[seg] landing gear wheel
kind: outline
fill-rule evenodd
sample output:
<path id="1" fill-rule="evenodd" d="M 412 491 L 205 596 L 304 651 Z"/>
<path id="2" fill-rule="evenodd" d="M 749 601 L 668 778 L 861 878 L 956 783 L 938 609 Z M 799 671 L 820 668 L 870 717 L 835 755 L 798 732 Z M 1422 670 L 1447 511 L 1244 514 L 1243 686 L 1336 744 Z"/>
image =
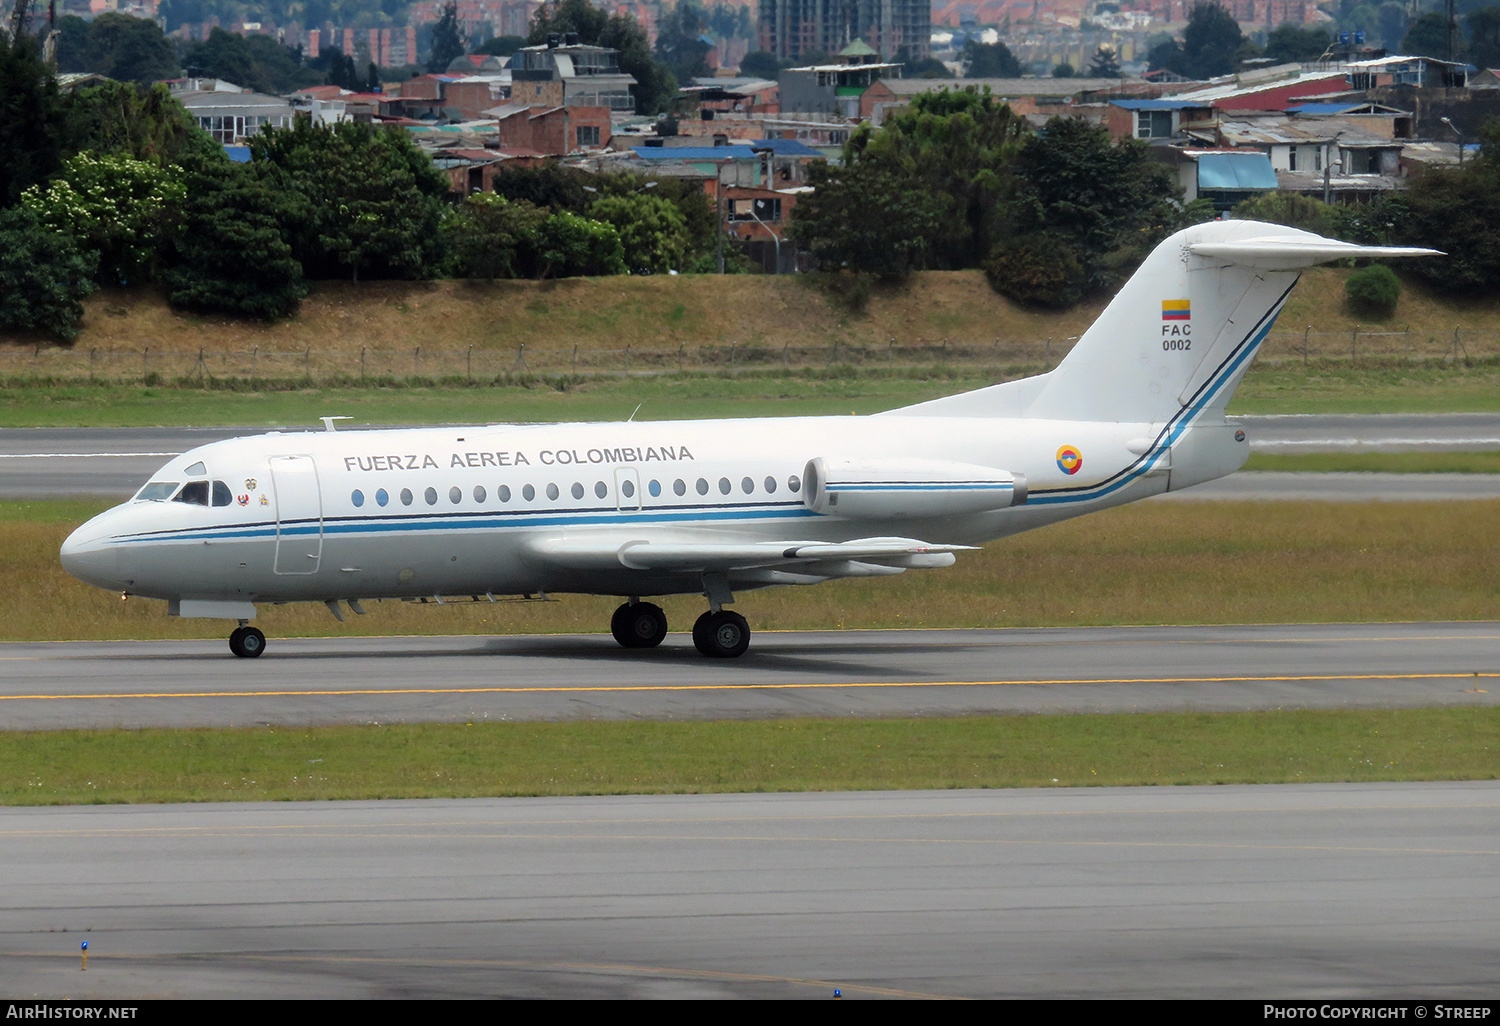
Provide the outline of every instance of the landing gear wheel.
<path id="1" fill-rule="evenodd" d="M 254 658 L 259 656 L 264 652 L 266 641 L 264 634 L 254 627 L 242 626 L 232 632 L 229 639 L 229 647 L 235 656 L 243 658 Z"/>
<path id="2" fill-rule="evenodd" d="M 731 658 L 740 656 L 749 648 L 750 630 L 744 617 L 731 611 L 705 612 L 695 623 L 693 629 L 694 644 L 702 655 L 718 658 Z"/>
<path id="3" fill-rule="evenodd" d="M 667 634 L 668 624 L 664 611 L 654 604 L 643 602 L 622 604 L 612 615 L 611 630 L 614 637 L 621 646 L 628 648 L 650 648 L 658 646 Z"/>

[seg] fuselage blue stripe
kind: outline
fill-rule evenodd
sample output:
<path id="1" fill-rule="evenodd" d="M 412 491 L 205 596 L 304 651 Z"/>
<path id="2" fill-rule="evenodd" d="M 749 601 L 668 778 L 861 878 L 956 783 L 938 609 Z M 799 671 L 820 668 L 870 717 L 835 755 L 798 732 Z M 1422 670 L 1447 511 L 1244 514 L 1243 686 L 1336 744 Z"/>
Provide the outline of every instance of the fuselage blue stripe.
<path id="1" fill-rule="evenodd" d="M 559 511 L 549 515 L 495 514 L 475 514 L 437 519 L 430 515 L 394 519 L 388 516 L 361 518 L 328 518 L 321 522 L 305 520 L 277 525 L 273 523 L 256 527 L 195 528 L 173 533 L 155 533 L 113 539 L 118 544 L 273 538 L 277 537 L 382 533 L 571 526 L 623 525 L 642 526 L 662 523 L 801 519 L 820 515 L 805 507 L 748 509 L 669 511 L 660 509 L 631 513 L 568 515 Z"/>

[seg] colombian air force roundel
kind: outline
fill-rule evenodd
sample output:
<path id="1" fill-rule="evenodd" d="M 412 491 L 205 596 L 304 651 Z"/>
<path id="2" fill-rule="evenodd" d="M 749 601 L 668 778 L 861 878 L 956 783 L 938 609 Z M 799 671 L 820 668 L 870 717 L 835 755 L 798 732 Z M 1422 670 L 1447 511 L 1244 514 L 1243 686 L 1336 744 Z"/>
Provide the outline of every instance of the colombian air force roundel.
<path id="1" fill-rule="evenodd" d="M 1082 466 L 1082 457 L 1080 451 L 1075 447 L 1066 444 L 1057 451 L 1056 460 L 1058 468 L 1068 475 L 1076 474 Z"/>

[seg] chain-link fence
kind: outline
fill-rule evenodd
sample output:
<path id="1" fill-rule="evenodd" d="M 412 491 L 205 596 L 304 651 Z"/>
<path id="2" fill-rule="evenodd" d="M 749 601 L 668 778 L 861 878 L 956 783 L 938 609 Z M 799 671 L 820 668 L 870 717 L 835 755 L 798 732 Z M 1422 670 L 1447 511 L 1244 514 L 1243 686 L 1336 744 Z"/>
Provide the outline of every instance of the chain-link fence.
<path id="1" fill-rule="evenodd" d="M 673 347 L 586 348 L 581 346 L 502 349 L 467 347 L 415 346 L 409 349 L 346 348 L 233 351 L 46 347 L 0 347 L 0 377 L 14 382 L 85 380 L 108 382 L 138 381 L 170 383 L 249 381 L 373 382 L 467 380 L 477 382 L 534 377 L 626 375 L 680 372 L 797 371 L 846 367 L 918 371 L 938 368 L 1052 367 L 1073 347 L 1076 336 L 1019 341 L 888 340 L 886 344 L 760 345 L 749 343 L 683 343 Z M 1500 355 L 1500 332 L 1457 328 L 1445 333 L 1357 329 L 1349 332 L 1318 332 L 1310 330 L 1272 332 L 1263 344 L 1260 359 L 1280 362 L 1303 360 L 1409 359 L 1415 361 L 1470 359 Z"/>

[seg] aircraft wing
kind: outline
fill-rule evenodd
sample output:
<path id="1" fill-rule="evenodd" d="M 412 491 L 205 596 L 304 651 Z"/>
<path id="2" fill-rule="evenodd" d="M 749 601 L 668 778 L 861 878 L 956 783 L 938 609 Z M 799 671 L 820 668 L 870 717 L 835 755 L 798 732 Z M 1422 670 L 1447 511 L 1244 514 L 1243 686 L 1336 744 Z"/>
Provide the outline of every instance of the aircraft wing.
<path id="1" fill-rule="evenodd" d="M 819 565 L 848 561 L 904 569 L 948 566 L 954 562 L 953 552 L 975 548 L 971 546 L 935 544 L 914 539 L 881 537 L 842 542 L 804 541 L 662 541 L 612 535 L 547 538 L 534 540 L 527 547 L 533 558 L 561 567 L 583 570 L 628 569 L 676 572 L 705 572 Z"/>

